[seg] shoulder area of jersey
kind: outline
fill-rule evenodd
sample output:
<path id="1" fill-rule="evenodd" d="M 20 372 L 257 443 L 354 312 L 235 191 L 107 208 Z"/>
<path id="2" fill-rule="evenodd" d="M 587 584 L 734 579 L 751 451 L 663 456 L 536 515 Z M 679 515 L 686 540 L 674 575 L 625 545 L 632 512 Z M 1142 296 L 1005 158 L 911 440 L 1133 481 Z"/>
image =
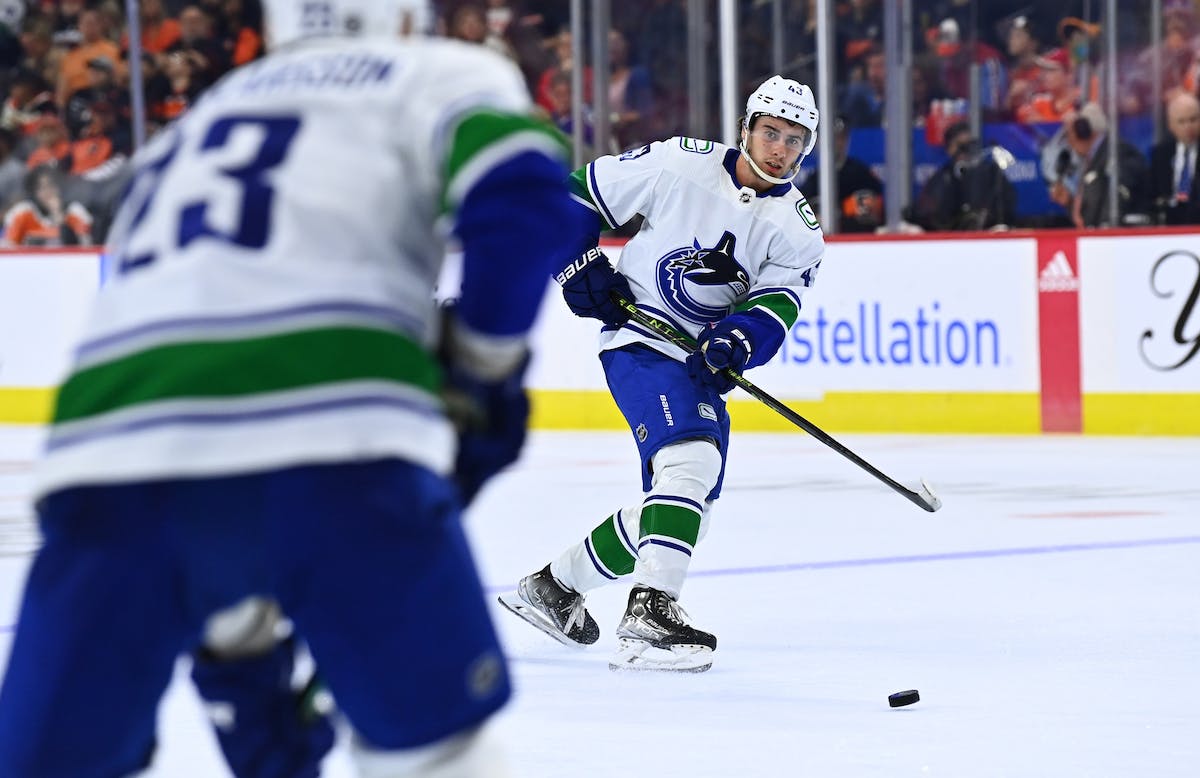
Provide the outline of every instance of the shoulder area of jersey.
<path id="1" fill-rule="evenodd" d="M 698 155 L 713 155 L 719 160 L 723 158 L 724 153 L 731 147 L 716 141 L 685 136 L 674 136 L 666 142 L 672 149 Z"/>
<path id="2" fill-rule="evenodd" d="M 434 17 L 429 0 L 286 0 L 262 0 L 265 38 L 269 51 L 301 44 L 306 41 L 335 38 L 366 39 L 397 39 L 423 36 L 431 30 Z"/>

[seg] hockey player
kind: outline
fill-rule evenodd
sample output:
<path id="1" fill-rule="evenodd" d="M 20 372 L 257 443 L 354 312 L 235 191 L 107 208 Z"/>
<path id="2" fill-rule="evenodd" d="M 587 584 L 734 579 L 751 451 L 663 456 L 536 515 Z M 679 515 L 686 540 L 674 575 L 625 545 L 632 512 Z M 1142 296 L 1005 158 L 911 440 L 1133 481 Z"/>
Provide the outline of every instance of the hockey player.
<path id="1" fill-rule="evenodd" d="M 626 610 L 617 627 L 618 648 L 612 668 L 704 671 L 711 666 L 716 637 L 691 625 L 678 602 L 694 547 L 704 534 L 722 483 L 729 432 L 724 396 L 733 386 L 722 368 L 738 372 L 770 361 L 797 318 L 802 294 L 813 284 L 825 245 L 813 211 L 791 180 L 815 143 L 818 115 L 810 88 L 775 75 L 749 96 L 737 149 L 709 141 L 677 137 L 614 156 L 601 157 L 572 175 L 573 195 L 594 221 L 593 236 L 641 214 L 645 224 L 623 249 L 619 272 L 593 247 L 558 275 L 568 307 L 577 315 L 601 319 L 600 356 L 612 395 L 627 421 L 637 444 L 644 493 L 640 501 L 615 512 L 544 568 L 522 579 L 516 592 L 500 596 L 502 604 L 563 643 L 586 645 L 598 640 L 599 627 L 584 606 L 584 592 L 619 579 L 633 580 Z M 613 291 L 698 341 L 699 348 L 690 355 L 634 322 L 612 299 Z"/>
<path id="2" fill-rule="evenodd" d="M 561 137 L 531 116 L 529 99 L 517 68 L 481 47 L 431 39 L 399 40 L 396 32 L 413 28 L 412 0 L 266 0 L 269 56 L 233 72 L 146 147 L 113 225 L 108 246 L 115 276 L 99 295 L 71 371 L 58 396 L 35 496 L 44 542 L 31 568 L 0 699 L 0 776 L 77 777 L 130 775 L 148 766 L 154 750 L 156 706 L 180 654 L 206 641 L 225 661 L 255 650 L 285 652 L 246 669 L 244 679 L 197 664 L 200 688 L 229 694 L 224 719 L 232 728 L 280 682 L 272 673 L 289 666 L 291 645 L 274 641 L 262 603 L 277 602 L 309 649 L 354 733 L 353 755 L 365 776 L 491 776 L 498 770 L 481 726 L 510 696 L 508 676 L 460 523 L 460 509 L 488 479 L 518 456 L 529 410 L 522 386 L 529 330 L 553 269 L 585 247 L 583 223 L 569 200 Z M 266 730 L 256 733 L 267 752 L 254 775 L 315 776 L 309 751 L 323 746 Z M 462 290 L 457 307 L 443 313 L 432 297 L 450 231 L 463 250 Z M 251 710 L 255 724 L 273 711 Z"/>

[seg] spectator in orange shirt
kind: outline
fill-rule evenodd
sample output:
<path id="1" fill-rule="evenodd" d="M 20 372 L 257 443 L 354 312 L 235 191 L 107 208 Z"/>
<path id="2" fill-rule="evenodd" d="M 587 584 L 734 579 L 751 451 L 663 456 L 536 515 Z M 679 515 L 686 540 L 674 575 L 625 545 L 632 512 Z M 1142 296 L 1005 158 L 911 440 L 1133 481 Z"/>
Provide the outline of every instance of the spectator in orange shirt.
<path id="1" fill-rule="evenodd" d="M 34 126 L 34 133 L 38 144 L 26 161 L 27 168 L 32 169 L 47 165 L 62 169 L 70 167 L 70 157 L 71 145 L 66 126 L 57 115 L 48 114 L 39 119 Z"/>
<path id="2" fill-rule="evenodd" d="M 79 175 L 100 165 L 111 157 L 113 148 L 112 142 L 105 134 L 90 135 L 73 142 L 69 139 L 66 126 L 58 116 L 48 115 L 40 120 L 37 128 L 38 146 L 27 160 L 27 167 L 31 169 L 47 166 L 75 175 Z"/>
<path id="3" fill-rule="evenodd" d="M 1069 56 L 1065 49 L 1059 48 L 1036 60 L 1042 71 L 1039 84 L 1030 98 L 1016 109 L 1016 120 L 1023 124 L 1061 122 L 1064 116 L 1075 109 L 1081 99 L 1082 90 L 1073 83 L 1069 63 Z"/>
<path id="4" fill-rule="evenodd" d="M 102 19 L 97 11 L 86 9 L 79 15 L 79 29 L 82 39 L 81 43 L 65 55 L 62 61 L 56 95 L 56 101 L 60 107 L 65 107 L 70 97 L 75 91 L 89 87 L 91 83 L 87 70 L 87 62 L 99 57 L 106 57 L 114 63 L 121 62 L 121 51 L 117 44 L 104 37 Z"/>
<path id="5" fill-rule="evenodd" d="M 181 24 L 175 19 L 167 16 L 163 6 L 161 0 L 141 0 L 139 17 L 141 26 L 141 42 L 143 51 L 152 54 L 162 54 L 178 41 L 181 35 Z M 123 39 L 127 43 L 127 34 Z"/>
<path id="6" fill-rule="evenodd" d="M 26 178 L 25 187 L 28 199 L 18 202 L 6 214 L 4 220 L 4 244 L 10 246 L 37 246 L 92 245 L 92 215 L 78 202 L 64 202 L 60 173 L 49 166 L 32 169 Z"/>
<path id="7" fill-rule="evenodd" d="M 248 7 L 240 0 L 224 0 L 216 3 L 220 13 L 214 13 L 215 27 L 215 36 L 222 44 L 233 67 L 241 66 L 262 56 L 263 52 L 263 44 L 261 36 L 261 9 L 257 2 Z M 206 4 L 212 13 L 213 0 Z"/>

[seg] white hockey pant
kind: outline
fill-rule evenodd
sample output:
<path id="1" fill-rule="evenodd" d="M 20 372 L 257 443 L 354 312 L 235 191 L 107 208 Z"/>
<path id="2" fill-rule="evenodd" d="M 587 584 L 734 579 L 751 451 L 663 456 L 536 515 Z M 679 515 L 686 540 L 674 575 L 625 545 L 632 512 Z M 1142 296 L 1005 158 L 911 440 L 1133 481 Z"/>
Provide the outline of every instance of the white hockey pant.
<path id="1" fill-rule="evenodd" d="M 651 488 L 639 504 L 621 509 L 607 518 L 582 541 L 568 549 L 551 563 L 551 573 L 564 585 L 578 592 L 584 592 L 631 575 L 635 583 L 659 589 L 677 598 L 682 588 L 694 548 L 707 530 L 712 503 L 706 500 L 721 474 L 721 453 L 711 441 L 698 439 L 684 441 L 664 447 L 652 457 L 653 478 Z"/>

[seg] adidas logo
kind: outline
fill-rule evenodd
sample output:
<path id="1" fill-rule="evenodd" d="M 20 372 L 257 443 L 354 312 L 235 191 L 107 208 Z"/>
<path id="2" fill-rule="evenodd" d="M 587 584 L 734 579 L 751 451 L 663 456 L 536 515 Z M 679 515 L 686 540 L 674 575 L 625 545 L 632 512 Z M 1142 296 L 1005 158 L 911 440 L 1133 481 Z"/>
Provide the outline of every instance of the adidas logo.
<path id="1" fill-rule="evenodd" d="M 1040 292 L 1056 292 L 1077 291 L 1080 285 L 1079 280 L 1074 273 L 1066 256 L 1062 251 L 1058 251 L 1039 273 L 1038 286 Z"/>

